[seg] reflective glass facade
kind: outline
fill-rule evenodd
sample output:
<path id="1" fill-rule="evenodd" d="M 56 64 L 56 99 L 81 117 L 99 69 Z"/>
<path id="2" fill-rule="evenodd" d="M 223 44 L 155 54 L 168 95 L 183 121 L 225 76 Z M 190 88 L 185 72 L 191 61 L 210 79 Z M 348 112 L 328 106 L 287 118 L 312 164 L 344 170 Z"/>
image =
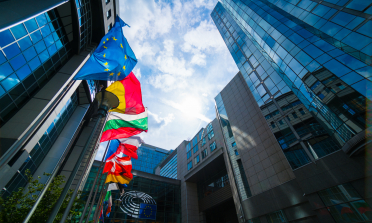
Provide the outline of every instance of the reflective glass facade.
<path id="1" fill-rule="evenodd" d="M 1 196 L 4 198 L 10 195 L 14 191 L 18 190 L 19 187 L 25 187 L 28 181 L 25 175 L 25 170 L 30 170 L 30 173 L 33 175 L 42 162 L 46 156 L 66 124 L 78 105 L 76 91 L 64 106 L 53 122 L 49 126 L 44 134 L 31 151 L 29 156 L 24 162 L 17 172 L 1 192 Z"/>
<path id="2" fill-rule="evenodd" d="M 133 169 L 149 173 L 154 173 L 154 168 L 160 164 L 160 162 L 168 156 L 168 151 L 150 146 L 150 145 L 143 144 L 138 148 L 137 153 L 139 158 L 136 160 L 137 159 L 132 159 L 132 163 Z"/>
<path id="3" fill-rule="evenodd" d="M 71 27 L 66 29 L 67 26 L 71 26 L 71 22 L 67 24 L 63 22 L 58 13 L 57 8 L 30 19 L 0 33 L 0 125 L 4 124 L 18 110 L 25 104 L 32 95 L 46 83 L 67 60 L 72 54 L 68 36 L 72 31 Z M 69 19 L 66 17 L 72 18 L 70 14 L 63 19 Z"/>
<path id="4" fill-rule="evenodd" d="M 367 9 L 371 2 L 365 7 L 355 1 L 331 1 L 319 3 L 308 0 L 296 0 L 292 1 L 278 0 L 260 0 L 256 1 L 244 0 L 224 0 L 217 4 L 211 15 L 241 73 L 293 169 L 320 158 L 340 149 L 346 142 L 364 130 L 371 121 L 365 119 L 366 111 L 366 104 L 370 104 L 368 97 L 372 89 L 371 77 L 371 34 L 362 31 L 364 26 L 368 27 L 370 23 L 367 13 L 372 9 Z M 364 8 L 360 12 L 351 10 L 347 7 Z M 348 3 L 345 8 L 336 6 Z"/>
<path id="5" fill-rule="evenodd" d="M 215 99 L 217 112 L 225 142 L 231 165 L 234 175 L 235 180 L 241 199 L 244 200 L 251 196 L 252 196 L 246 176 L 241 164 L 239 155 L 236 154 L 234 149 L 232 145 L 235 141 L 230 124 L 225 108 L 221 95 L 222 94 L 218 94 Z"/>
<path id="6" fill-rule="evenodd" d="M 80 42 L 80 50 L 84 49 L 91 42 L 92 28 L 91 9 L 91 5 L 90 0 L 75 0 L 79 19 Z"/>
<path id="7" fill-rule="evenodd" d="M 160 172 L 160 176 L 169 177 L 167 178 L 177 179 L 177 154 L 175 154 L 174 157 L 173 157 L 161 168 Z"/>

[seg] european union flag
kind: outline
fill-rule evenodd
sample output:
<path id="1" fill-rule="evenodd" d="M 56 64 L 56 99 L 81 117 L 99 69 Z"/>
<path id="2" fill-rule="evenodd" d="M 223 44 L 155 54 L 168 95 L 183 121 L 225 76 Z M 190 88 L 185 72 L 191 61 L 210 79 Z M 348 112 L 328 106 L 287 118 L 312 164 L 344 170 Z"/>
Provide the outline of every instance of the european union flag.
<path id="1" fill-rule="evenodd" d="M 117 16 L 114 25 L 110 31 L 103 37 L 100 43 L 97 48 L 89 59 L 74 78 L 76 80 L 100 80 L 115 81 L 124 79 L 130 73 L 137 63 L 137 60 L 132 50 L 123 34 L 122 27 L 126 26 L 127 24 L 121 20 L 119 16 Z"/>
<path id="2" fill-rule="evenodd" d="M 157 206 L 153 204 L 147 204 L 141 203 L 140 206 L 139 214 L 139 218 L 146 219 L 156 220 L 156 216 Z"/>

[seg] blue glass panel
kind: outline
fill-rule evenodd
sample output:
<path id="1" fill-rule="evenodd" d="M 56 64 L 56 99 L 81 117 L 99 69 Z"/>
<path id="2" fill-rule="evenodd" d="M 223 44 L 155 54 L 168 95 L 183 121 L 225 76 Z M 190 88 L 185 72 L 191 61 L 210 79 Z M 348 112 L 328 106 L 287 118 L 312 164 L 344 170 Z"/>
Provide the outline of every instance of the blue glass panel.
<path id="1" fill-rule="evenodd" d="M 27 33 L 27 32 L 22 22 L 21 24 L 20 24 L 16 26 L 11 28 L 11 30 L 16 39 L 18 39 L 28 34 Z"/>
<path id="2" fill-rule="evenodd" d="M 297 76 L 288 66 L 287 69 L 286 68 L 285 73 L 290 80 L 293 81 L 297 78 Z"/>
<path id="3" fill-rule="evenodd" d="M 360 17 L 356 17 L 354 20 L 349 23 L 346 27 L 347 28 L 351 30 L 352 30 L 356 27 L 362 22 L 366 19 Z"/>
<path id="4" fill-rule="evenodd" d="M 370 66 L 369 66 L 356 70 L 357 74 L 358 73 L 366 78 L 372 77 L 372 67 Z"/>
<path id="5" fill-rule="evenodd" d="M 35 44 L 36 51 L 39 53 L 41 53 L 44 49 L 45 51 L 46 47 L 43 41 L 38 42 L 40 43 Z"/>
<path id="6" fill-rule="evenodd" d="M 372 21 L 370 20 L 361 27 L 356 31 L 360 33 L 361 33 L 370 37 L 372 37 Z"/>
<path id="7" fill-rule="evenodd" d="M 342 26 L 345 26 L 355 18 L 357 16 L 354 16 L 348 13 L 343 12 L 339 12 L 331 21 L 332 21 Z"/>
<path id="8" fill-rule="evenodd" d="M 9 63 L 5 63 L 4 65 L 0 66 L 0 80 L 4 79 L 5 78 L 13 72 L 13 70 Z"/>
<path id="9" fill-rule="evenodd" d="M 354 32 L 353 32 L 350 34 L 345 38 L 341 41 L 356 49 L 360 50 L 364 47 L 370 43 L 371 43 L 371 39 L 369 38 Z"/>
<path id="10" fill-rule="evenodd" d="M 335 49 L 335 47 L 328 43 L 323 40 L 317 40 L 319 41 L 314 42 L 314 46 L 315 45 L 320 49 L 321 49 L 326 52 L 331 50 L 334 49 Z"/>
<path id="11" fill-rule="evenodd" d="M 30 35 L 32 39 L 33 43 L 36 43 L 42 39 L 42 35 L 41 35 L 40 31 L 37 31 L 35 32 Z"/>
<path id="12" fill-rule="evenodd" d="M 4 93 L 5 95 L 5 90 L 0 86 L 0 95 L 1 97 Z"/>
<path id="13" fill-rule="evenodd" d="M 30 68 L 33 70 L 34 70 L 39 67 L 41 63 L 40 62 L 39 58 L 37 57 L 35 58 L 31 61 L 29 63 Z"/>
<path id="14" fill-rule="evenodd" d="M 24 54 L 24 55 L 27 61 L 29 61 L 34 58 L 37 54 L 34 48 L 35 47 L 32 47 L 22 53 Z"/>
<path id="15" fill-rule="evenodd" d="M 313 59 L 304 52 L 302 51 L 300 51 L 295 57 L 303 66 L 307 66 Z"/>
<path id="16" fill-rule="evenodd" d="M 31 19 L 27 21 L 26 20 L 25 24 L 28 31 L 30 33 L 37 29 L 38 29 L 37 23 L 36 23 L 35 19 Z"/>
<path id="17" fill-rule="evenodd" d="M 363 79 L 363 77 L 353 71 L 348 74 L 340 78 L 342 80 L 346 83 L 350 85 L 351 85 Z"/>
<path id="18" fill-rule="evenodd" d="M 0 65 L 4 63 L 5 61 L 6 63 L 6 59 L 3 53 L 0 51 Z"/>
<path id="19" fill-rule="evenodd" d="M 3 49 L 5 54 L 8 59 L 10 59 L 19 54 L 21 51 L 18 46 L 17 43 L 13 43 L 13 44 Z"/>
<path id="20" fill-rule="evenodd" d="M 324 68 L 325 67 L 329 70 L 334 74 L 339 77 L 340 77 L 351 71 L 351 70 L 347 68 L 347 67 L 343 65 L 339 62 L 333 59 L 332 60 L 324 64 Z"/>
<path id="21" fill-rule="evenodd" d="M 313 61 L 308 65 L 306 67 L 307 70 L 311 72 L 315 71 L 318 67 L 319 69 L 320 64 L 318 63 L 314 60 L 315 61 Z M 304 76 L 301 76 L 306 74 L 302 72 L 301 72 L 302 74 L 300 77 L 302 78 Z"/>
<path id="22" fill-rule="evenodd" d="M 0 32 L 0 46 L 3 47 L 9 44 L 15 40 L 13 36 L 10 31 L 11 30 L 6 30 L 2 32 Z"/>
<path id="23" fill-rule="evenodd" d="M 339 32 L 342 28 L 341 26 L 337 25 L 336 24 L 331 22 L 327 22 L 325 25 L 320 28 L 320 30 L 328 34 L 328 35 L 333 36 Z"/>
<path id="24" fill-rule="evenodd" d="M 305 48 L 304 47 L 304 51 L 310 55 L 311 57 L 316 58 L 324 53 L 322 52 L 324 51 L 322 51 L 318 48 L 315 46 L 311 44 Z"/>
<path id="25" fill-rule="evenodd" d="M 372 43 L 368 45 L 361 50 L 362 52 L 370 56 L 372 56 Z"/>
<path id="26" fill-rule="evenodd" d="M 22 80 L 26 78 L 31 72 L 31 71 L 28 65 L 26 65 L 24 66 L 16 72 L 16 73 L 20 80 Z"/>
<path id="27" fill-rule="evenodd" d="M 327 14 L 323 16 L 324 19 L 328 19 L 334 15 L 337 11 L 337 10 L 332 8 L 328 13 L 325 13 Z"/>
<path id="28" fill-rule="evenodd" d="M 32 44 L 31 39 L 28 37 L 26 37 L 18 41 L 18 43 L 20 47 L 22 50 L 23 51 L 30 47 Z"/>
<path id="29" fill-rule="evenodd" d="M 368 97 L 367 94 L 368 91 L 370 93 L 372 90 L 372 83 L 366 79 L 365 79 L 352 85 L 352 87 L 358 91 L 359 92 L 366 97 Z"/>
<path id="30" fill-rule="evenodd" d="M 7 79 L 6 79 L 1 82 L 2 85 L 6 91 L 9 91 L 10 90 L 16 85 L 20 82 L 18 78 L 15 74 L 10 75 Z"/>
<path id="31" fill-rule="evenodd" d="M 43 52 L 39 54 L 39 57 L 42 63 L 44 63 L 48 58 L 49 60 L 49 55 L 47 50 L 43 51 Z"/>
<path id="32" fill-rule="evenodd" d="M 302 70 L 304 68 L 297 60 L 293 59 L 292 60 L 288 65 L 296 74 L 299 74 Z"/>
<path id="33" fill-rule="evenodd" d="M 37 15 L 36 19 L 39 25 L 39 27 L 41 27 L 45 25 L 46 23 L 47 25 L 47 21 L 46 18 L 44 14 L 42 14 L 38 16 Z"/>
<path id="34" fill-rule="evenodd" d="M 52 44 L 54 43 L 54 39 L 53 39 L 52 35 L 47 36 L 45 39 L 44 37 L 44 41 L 47 47 L 48 47 Z"/>
<path id="35" fill-rule="evenodd" d="M 12 66 L 14 70 L 18 70 L 21 67 L 26 63 L 26 61 L 21 53 L 20 55 L 11 60 L 10 63 Z"/>
<path id="36" fill-rule="evenodd" d="M 352 57 L 347 54 L 345 54 L 336 58 L 338 60 L 350 68 L 354 70 L 358 69 L 365 66 L 367 65 L 358 60 L 353 57 Z"/>
<path id="37" fill-rule="evenodd" d="M 372 7 L 369 7 L 365 12 L 365 13 L 370 14 L 372 14 Z"/>
<path id="38" fill-rule="evenodd" d="M 43 26 L 45 27 L 41 28 L 42 35 L 45 37 L 49 35 L 51 32 L 49 26 Z"/>
<path id="39" fill-rule="evenodd" d="M 317 58 L 316 57 L 316 61 L 317 61 L 321 64 L 323 64 L 328 61 L 332 59 L 333 58 L 328 55 L 329 54 L 324 53 L 324 54 Z"/>
<path id="40" fill-rule="evenodd" d="M 340 41 L 352 32 L 348 29 L 344 28 L 342 29 L 333 37 Z"/>
<path id="41" fill-rule="evenodd" d="M 367 6 L 371 4 L 371 1 L 367 0 L 353 0 L 353 1 L 349 3 L 346 7 L 346 8 L 355 9 L 353 10 L 363 11 Z"/>
<path id="42" fill-rule="evenodd" d="M 328 7 L 323 5 L 319 4 L 312 12 L 315 14 L 320 16 L 323 17 L 331 8 Z"/>

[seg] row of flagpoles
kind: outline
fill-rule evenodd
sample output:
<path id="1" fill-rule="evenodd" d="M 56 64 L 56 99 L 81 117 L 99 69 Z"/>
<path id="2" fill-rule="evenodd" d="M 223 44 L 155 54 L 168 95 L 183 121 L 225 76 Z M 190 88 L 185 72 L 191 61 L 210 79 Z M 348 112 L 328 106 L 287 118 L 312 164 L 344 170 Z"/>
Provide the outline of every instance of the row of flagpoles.
<path id="1" fill-rule="evenodd" d="M 109 141 L 109 145 L 105 152 L 103 160 L 104 164 L 103 172 L 98 174 L 108 173 L 105 182 L 108 185 L 106 195 L 100 197 L 96 212 L 98 211 L 100 221 L 111 214 L 112 200 L 111 191 L 125 188 L 133 178 L 131 158 L 138 159 L 137 150 L 143 141 L 138 134 L 142 132 L 147 132 L 148 128 L 147 111 L 142 102 L 142 96 L 140 83 L 132 71 L 137 62 L 136 58 L 126 39 L 123 34 L 122 28 L 127 25 L 117 15 L 114 27 L 104 36 L 94 53 L 75 77 L 74 80 L 100 80 L 115 81 L 104 90 L 113 94 L 119 99 L 119 105 L 110 110 L 101 137 L 100 142 Z M 85 211 L 87 204 L 82 214 L 80 222 L 83 220 Z M 94 205 L 95 199 L 95 194 L 91 205 Z M 96 222 L 98 216 L 95 213 L 94 217 Z M 86 201 L 89 203 L 91 193 Z M 105 190 L 103 189 L 101 195 L 104 195 Z M 90 208 L 87 221 L 89 220 Z M 90 190 L 94 190 L 94 186 Z"/>

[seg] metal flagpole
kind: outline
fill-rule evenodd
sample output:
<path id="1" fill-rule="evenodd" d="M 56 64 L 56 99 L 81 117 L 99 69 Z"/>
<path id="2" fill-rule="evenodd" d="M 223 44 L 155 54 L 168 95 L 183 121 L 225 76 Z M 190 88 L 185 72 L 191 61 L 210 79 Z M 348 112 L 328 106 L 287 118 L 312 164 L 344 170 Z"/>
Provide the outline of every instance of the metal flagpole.
<path id="1" fill-rule="evenodd" d="M 100 166 L 98 170 L 94 181 L 92 186 L 85 206 L 80 219 L 79 222 L 80 223 L 84 220 L 85 213 L 87 208 L 89 204 L 90 199 L 93 193 L 97 180 L 97 179 L 100 174 L 103 162 L 109 147 L 110 143 L 110 141 L 109 141 L 106 147 L 103 157 L 102 158 L 102 162 L 101 160 Z M 92 202 L 94 205 L 94 200 Z"/>
<path id="2" fill-rule="evenodd" d="M 102 91 L 97 94 L 95 99 L 98 101 L 99 107 L 97 117 L 98 115 L 97 121 L 93 129 L 83 150 L 80 155 L 70 176 L 59 198 L 54 206 L 50 215 L 46 223 L 53 223 L 53 222 L 59 211 L 60 207 L 61 207 L 71 185 L 80 167 L 82 161 L 89 148 L 92 146 L 95 146 L 101 133 L 103 126 L 104 126 L 108 111 L 112 108 L 117 107 L 119 103 L 117 96 L 110 92 Z M 99 130 L 99 132 L 96 131 Z M 84 173 L 81 174 L 84 175 Z"/>
<path id="3" fill-rule="evenodd" d="M 93 223 L 97 223 L 96 222 L 99 217 L 100 212 L 102 207 L 103 207 L 103 200 L 107 190 L 108 186 L 108 184 L 106 184 L 101 192 L 100 198 L 99 200 L 98 207 L 95 211 L 93 219 Z"/>
<path id="4" fill-rule="evenodd" d="M 95 199 L 98 191 L 101 186 L 101 180 L 103 175 L 101 172 L 99 178 L 98 182 L 96 190 L 95 188 L 95 192 L 93 198 L 92 202 L 93 201 L 88 212 L 88 216 L 85 222 L 86 223 L 88 223 L 90 218 L 91 217 L 89 217 L 94 205 Z M 105 183 L 103 181 L 102 187 Z M 98 208 L 99 203 L 98 201 L 97 206 Z M 102 189 L 103 191 L 103 188 Z M 93 216 L 94 218 L 94 215 Z"/>

